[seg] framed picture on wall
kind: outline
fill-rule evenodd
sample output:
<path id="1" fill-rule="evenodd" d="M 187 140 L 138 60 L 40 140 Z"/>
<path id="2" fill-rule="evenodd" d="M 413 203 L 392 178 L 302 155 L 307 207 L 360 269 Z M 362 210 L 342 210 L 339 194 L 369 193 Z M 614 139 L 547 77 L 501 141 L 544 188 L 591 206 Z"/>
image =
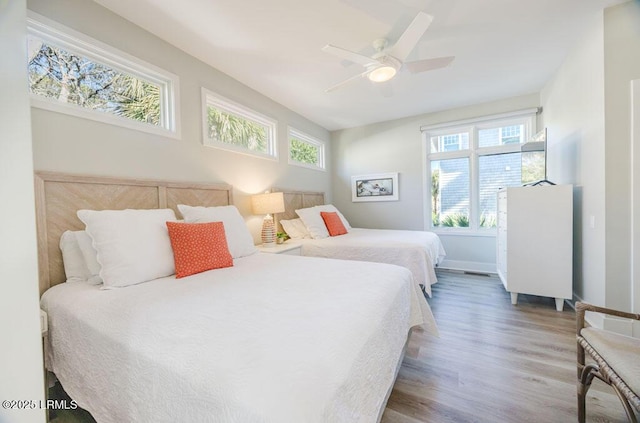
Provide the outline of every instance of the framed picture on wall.
<path id="1" fill-rule="evenodd" d="M 381 201 L 398 201 L 398 172 L 394 173 L 386 173 L 351 176 L 352 202 Z"/>

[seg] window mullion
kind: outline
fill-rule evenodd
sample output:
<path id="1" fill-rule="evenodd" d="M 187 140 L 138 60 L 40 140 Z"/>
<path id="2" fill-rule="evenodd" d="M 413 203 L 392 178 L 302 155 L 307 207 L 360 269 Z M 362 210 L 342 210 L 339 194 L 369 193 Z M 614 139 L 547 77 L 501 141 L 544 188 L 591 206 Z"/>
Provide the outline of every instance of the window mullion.
<path id="1" fill-rule="evenodd" d="M 470 195 L 470 230 L 477 230 L 479 225 L 479 220 L 478 216 L 479 210 L 478 204 L 479 200 L 479 187 L 478 152 L 477 154 L 478 146 L 478 128 L 474 126 L 469 131 L 471 153 L 470 156 L 470 190 L 469 197 Z"/>
<path id="2" fill-rule="evenodd" d="M 426 151 L 425 182 L 431 185 L 434 172 L 439 172 L 437 211 L 439 215 L 439 223 L 427 225 L 444 233 L 473 233 L 492 234 L 490 230 L 495 224 L 495 188 L 502 186 L 520 185 L 523 175 L 520 151 L 522 142 L 529 138 L 535 116 L 499 115 L 474 123 L 464 125 L 428 128 L 425 132 L 424 147 Z M 428 196 L 424 203 L 430 206 L 426 217 L 432 222 L 433 194 L 431 188 L 425 190 Z M 535 178 L 538 165 L 528 158 L 527 179 Z M 463 143 L 462 137 L 469 139 Z"/>

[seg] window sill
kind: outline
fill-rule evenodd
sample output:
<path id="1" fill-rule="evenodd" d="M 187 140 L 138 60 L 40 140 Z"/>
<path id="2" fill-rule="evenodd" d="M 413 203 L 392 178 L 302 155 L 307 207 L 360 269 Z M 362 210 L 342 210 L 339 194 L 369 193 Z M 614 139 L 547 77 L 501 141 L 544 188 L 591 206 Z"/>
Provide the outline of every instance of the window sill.
<path id="1" fill-rule="evenodd" d="M 430 228 L 429 231 L 434 233 L 440 236 L 453 236 L 476 237 L 489 237 L 496 238 L 496 230 L 475 230 L 453 229 L 446 229 Z"/>

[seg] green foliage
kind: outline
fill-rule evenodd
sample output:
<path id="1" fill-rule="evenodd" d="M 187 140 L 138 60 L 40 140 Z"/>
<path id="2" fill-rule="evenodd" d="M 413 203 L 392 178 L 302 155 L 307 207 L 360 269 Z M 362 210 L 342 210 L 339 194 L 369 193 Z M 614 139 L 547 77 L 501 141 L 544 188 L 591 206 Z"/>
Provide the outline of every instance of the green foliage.
<path id="1" fill-rule="evenodd" d="M 295 138 L 291 138 L 290 143 L 290 158 L 295 161 L 301 163 L 316 165 L 318 164 L 318 147 L 314 145 L 307 142 L 302 141 Z"/>
<path id="2" fill-rule="evenodd" d="M 115 114 L 142 122 L 146 122 L 156 125 L 160 124 L 160 117 L 161 113 L 160 106 L 160 96 L 159 87 L 145 82 L 127 75 L 118 75 L 114 81 L 117 87 L 121 87 L 115 95 L 117 103 L 113 108 Z"/>
<path id="3" fill-rule="evenodd" d="M 496 216 L 494 215 L 490 215 L 488 216 L 483 214 L 480 218 L 480 227 L 487 228 L 493 228 L 497 226 Z"/>
<path id="4" fill-rule="evenodd" d="M 220 142 L 244 147 L 252 151 L 267 152 L 267 131 L 265 127 L 250 121 L 244 118 L 227 113 L 210 106 L 208 108 L 208 119 L 209 137 Z"/>
<path id="5" fill-rule="evenodd" d="M 160 92 L 158 87 L 86 58 L 46 44 L 31 38 L 29 47 L 33 56 L 28 65 L 30 91 L 37 95 L 94 110 L 116 114 L 138 121 L 159 125 L 160 121 Z"/>
<path id="6" fill-rule="evenodd" d="M 528 152 L 526 153 L 522 153 L 522 175 L 521 179 L 523 184 L 539 181 L 545 178 L 545 152 Z"/>
<path id="7" fill-rule="evenodd" d="M 439 213 L 432 213 L 432 221 L 434 227 L 469 227 L 469 215 L 462 213 L 457 213 L 446 215 L 441 221 Z M 496 217 L 492 216 L 482 215 L 480 219 L 480 227 L 487 228 L 492 228 L 497 226 Z"/>
<path id="8" fill-rule="evenodd" d="M 450 214 L 445 216 L 440 222 L 440 226 L 449 227 L 469 227 L 469 217 L 467 214 L 459 213 Z"/>
<path id="9" fill-rule="evenodd" d="M 439 207 L 438 202 L 440 189 L 439 184 L 440 175 L 440 171 L 441 170 L 437 169 L 432 172 L 431 182 L 432 182 L 431 192 L 432 194 L 432 219 L 434 216 L 438 216 L 438 222 L 439 220 L 438 211 Z M 435 224 L 434 222 L 434 226 L 438 226 Z M 436 222 L 436 220 L 433 221 Z"/>

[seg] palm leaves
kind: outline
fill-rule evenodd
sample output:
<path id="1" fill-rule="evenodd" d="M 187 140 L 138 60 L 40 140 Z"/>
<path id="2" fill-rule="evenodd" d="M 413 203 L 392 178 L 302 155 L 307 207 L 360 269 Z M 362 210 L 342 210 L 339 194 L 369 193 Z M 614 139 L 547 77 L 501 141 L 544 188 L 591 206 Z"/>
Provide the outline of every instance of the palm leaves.
<path id="1" fill-rule="evenodd" d="M 265 127 L 241 117 L 228 113 L 209 105 L 207 112 L 208 118 L 209 138 L 216 140 L 220 142 L 234 145 L 241 146 L 252 151 L 267 153 L 267 130 Z"/>
<path id="2" fill-rule="evenodd" d="M 31 92 L 43 97 L 55 99 L 63 103 L 74 104 L 84 108 L 110 113 L 138 121 L 160 126 L 161 106 L 160 87 L 82 56 L 45 43 L 31 36 L 29 42 L 30 61 L 28 65 L 30 88 Z"/>
<path id="3" fill-rule="evenodd" d="M 114 113 L 118 115 L 142 122 L 150 123 L 156 125 L 160 124 L 160 92 L 159 87 L 137 79 L 128 75 L 120 74 L 114 78 L 115 92 L 114 98 L 115 102 L 113 109 Z"/>

